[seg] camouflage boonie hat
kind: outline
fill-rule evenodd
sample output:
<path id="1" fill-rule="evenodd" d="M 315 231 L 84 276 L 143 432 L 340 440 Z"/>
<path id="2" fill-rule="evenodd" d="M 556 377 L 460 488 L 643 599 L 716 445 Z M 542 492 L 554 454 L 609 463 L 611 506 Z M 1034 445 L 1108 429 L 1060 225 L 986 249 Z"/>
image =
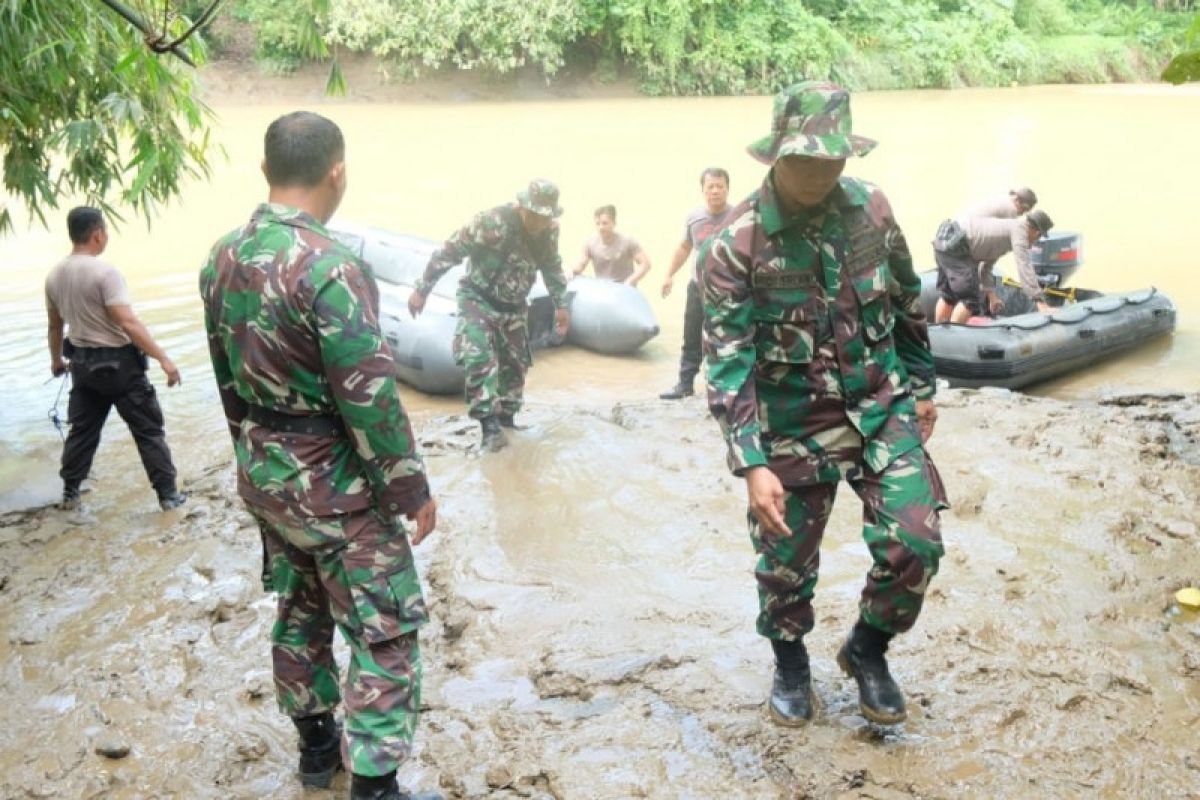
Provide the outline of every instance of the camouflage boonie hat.
<path id="1" fill-rule="evenodd" d="M 782 156 L 798 155 L 831 160 L 865 155 L 877 145 L 876 141 L 853 134 L 849 91 L 830 82 L 807 81 L 790 86 L 777 95 L 774 102 L 772 133 L 750 145 L 747 150 L 750 155 L 761 162 L 771 165 Z"/>
<path id="2" fill-rule="evenodd" d="M 558 206 L 559 190 L 553 182 L 545 179 L 533 179 L 527 189 L 518 193 L 517 198 L 518 204 L 523 208 L 540 215 L 550 217 L 559 217 L 563 210 Z"/>
<path id="3" fill-rule="evenodd" d="M 1042 237 L 1046 236 L 1052 228 L 1054 223 L 1047 213 L 1041 210 L 1034 210 L 1025 215 L 1028 223 L 1034 226 L 1039 232 Z"/>

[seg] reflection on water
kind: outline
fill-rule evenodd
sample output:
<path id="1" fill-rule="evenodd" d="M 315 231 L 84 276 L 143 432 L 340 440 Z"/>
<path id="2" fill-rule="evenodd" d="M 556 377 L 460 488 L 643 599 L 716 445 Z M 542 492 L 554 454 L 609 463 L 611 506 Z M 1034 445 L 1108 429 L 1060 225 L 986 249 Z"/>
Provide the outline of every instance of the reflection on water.
<path id="1" fill-rule="evenodd" d="M 656 265 L 642 286 L 659 316 L 663 333 L 636 358 L 610 358 L 572 349 L 540 354 L 527 392 L 531 401 L 547 403 L 650 398 L 674 379 L 684 296 L 681 285 L 664 301 L 657 290 L 689 209 L 700 202 L 698 174 L 705 165 L 724 165 L 732 174 L 731 198 L 741 197 L 761 180 L 763 168 L 744 154 L 744 145 L 767 130 L 771 106 L 766 98 L 597 100 L 449 105 L 326 105 L 320 109 L 341 124 L 348 142 L 350 186 L 341 217 L 441 240 L 479 209 L 505 201 L 533 175 L 551 177 L 563 188 L 562 252 L 569 265 L 592 228 L 592 208 L 612 202 L 618 209 L 620 230 L 639 239 Z M 856 97 L 855 128 L 882 142 L 875 152 L 846 170 L 885 187 L 921 267 L 932 264 L 927 243 L 939 221 L 970 201 L 1025 183 L 1035 186 L 1044 207 L 1062 228 L 1083 231 L 1085 262 L 1076 283 L 1106 290 L 1128 290 L 1151 284 L 1171 295 L 1180 310 L 1176 336 L 1034 391 L 1083 398 L 1116 388 L 1200 390 L 1200 282 L 1195 271 L 1189 219 L 1200 177 L 1200 160 L 1191 158 L 1200 88 L 1106 86 L 872 93 Z M 263 130 L 270 120 L 290 107 L 221 105 L 219 137 L 231 156 L 208 183 L 193 183 L 179 203 L 164 210 L 151 231 L 133 220 L 114 233 L 107 256 L 122 269 L 131 286 L 135 308 L 184 373 L 184 386 L 169 391 L 156 374 L 173 444 L 222 434 L 221 412 L 207 362 L 195 277 L 213 240 L 245 219 L 266 191 L 258 168 Z M 0 345 L 0 364 L 8 379 L 0 422 L 6 434 L 0 460 L 54 464 L 60 444 L 46 417 L 57 387 L 48 378 L 41 286 L 46 270 L 69 249 L 58 219 L 52 232 L 30 229 L 0 242 L 0 257 L 9 291 L 0 308 L 7 323 Z M 410 390 L 404 396 L 411 409 L 449 413 L 461 409 L 457 399 L 426 398 Z M 0 496 L 12 492 L 21 470 L 0 469 Z M 107 437 L 130 447 L 118 423 L 112 423 Z M 1153 130 L 1154 147 L 1131 149 Z"/>

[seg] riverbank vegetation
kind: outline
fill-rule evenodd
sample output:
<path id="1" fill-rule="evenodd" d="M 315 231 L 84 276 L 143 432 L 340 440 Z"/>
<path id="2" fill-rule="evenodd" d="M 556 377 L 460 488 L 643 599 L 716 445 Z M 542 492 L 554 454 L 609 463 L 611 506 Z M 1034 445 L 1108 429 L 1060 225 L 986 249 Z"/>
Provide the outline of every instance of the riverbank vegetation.
<path id="1" fill-rule="evenodd" d="M 385 73 L 401 78 L 415 78 L 437 69 L 476 70 L 490 76 L 533 71 L 552 81 L 563 73 L 601 80 L 632 77 L 644 93 L 663 95 L 766 93 L 801 78 L 830 78 L 856 89 L 940 88 L 1044 83 L 1125 81 L 1154 78 L 1181 49 L 1197 0 L 723 0 L 388 0 L 231 0 L 214 44 L 220 49 L 233 21 L 252 34 L 256 58 L 266 70 L 285 71 L 311 59 L 336 61 L 337 53 L 369 53 Z"/>

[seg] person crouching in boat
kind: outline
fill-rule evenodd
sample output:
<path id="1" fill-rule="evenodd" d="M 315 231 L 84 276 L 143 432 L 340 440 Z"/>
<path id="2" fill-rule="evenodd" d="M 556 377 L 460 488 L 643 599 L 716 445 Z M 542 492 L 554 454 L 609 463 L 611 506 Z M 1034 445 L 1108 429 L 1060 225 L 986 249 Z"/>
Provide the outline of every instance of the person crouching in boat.
<path id="1" fill-rule="evenodd" d="M 1041 314 L 1050 310 L 1030 259 L 1030 245 L 1049 233 L 1054 224 L 1045 211 L 1034 210 L 1015 219 L 975 218 L 963 221 L 946 220 L 940 226 L 933 242 L 937 273 L 937 286 L 939 297 L 935 313 L 935 322 L 965 323 L 972 316 L 1001 313 L 1004 306 L 996 291 L 992 270 L 996 261 L 1011 251 L 1016 262 L 1022 292 L 1034 303 Z"/>

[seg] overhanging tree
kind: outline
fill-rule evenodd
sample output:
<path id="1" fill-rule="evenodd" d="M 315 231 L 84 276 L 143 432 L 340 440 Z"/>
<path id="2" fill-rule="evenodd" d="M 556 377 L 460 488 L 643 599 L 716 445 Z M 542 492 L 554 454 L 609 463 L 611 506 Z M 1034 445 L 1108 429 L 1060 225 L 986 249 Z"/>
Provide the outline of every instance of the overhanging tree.
<path id="1" fill-rule="evenodd" d="M 1173 58 L 1162 74 L 1163 79 L 1175 84 L 1179 84 L 1191 81 L 1200 81 L 1200 13 L 1197 14 L 1186 35 L 1188 49 Z"/>
<path id="2" fill-rule="evenodd" d="M 135 28 L 96 0 L 0 0 L 0 147 L 3 151 L 3 181 L 8 197 L 25 204 L 31 216 L 46 225 L 46 213 L 57 208 L 60 197 L 82 197 L 120 219 L 116 206 L 125 204 L 149 220 L 156 206 L 178 195 L 187 177 L 208 175 L 213 147 L 209 139 L 212 113 L 195 95 L 193 70 L 169 54 L 156 54 Z M 172 13 L 162 0 L 126 0 L 125 4 L 169 38 L 189 28 L 189 21 Z M 204 60 L 203 44 L 195 37 L 180 45 L 197 64 Z M 0 207 L 0 234 L 12 231 L 11 209 Z"/>

